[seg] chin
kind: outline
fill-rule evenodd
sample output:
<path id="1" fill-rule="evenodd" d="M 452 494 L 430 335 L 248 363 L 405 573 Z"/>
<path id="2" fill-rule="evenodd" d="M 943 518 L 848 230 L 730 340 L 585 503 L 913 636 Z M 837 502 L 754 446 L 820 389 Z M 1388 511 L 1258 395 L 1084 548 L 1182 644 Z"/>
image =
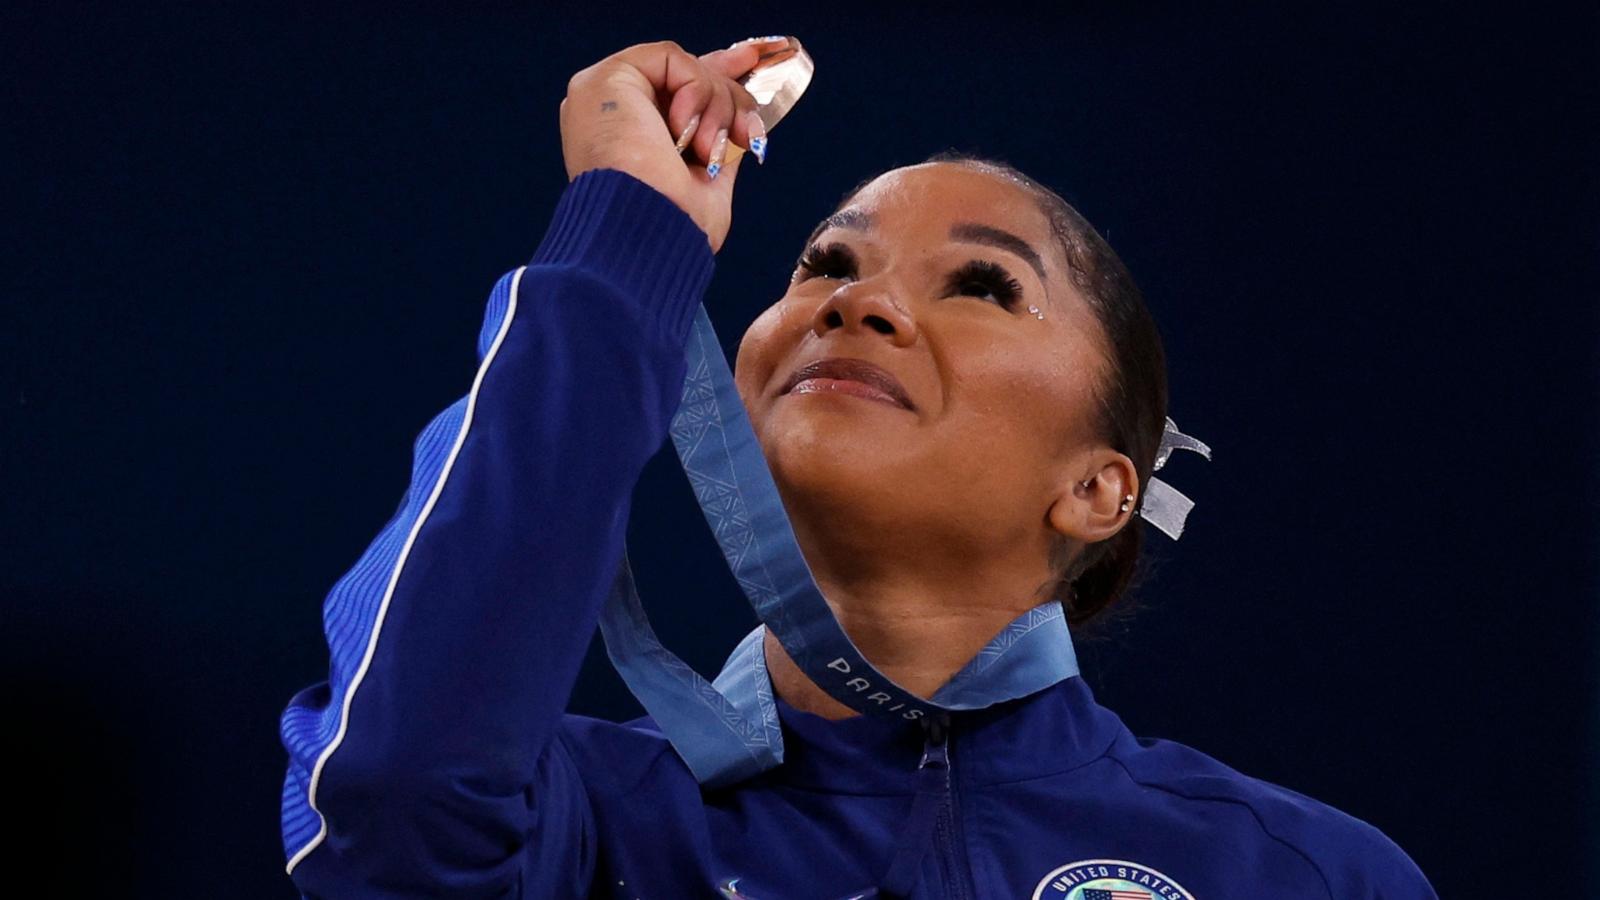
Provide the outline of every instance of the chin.
<path id="1" fill-rule="evenodd" d="M 887 409 L 874 421 L 862 416 L 837 415 L 807 411 L 806 415 L 789 415 L 792 410 L 776 411 L 758 431 L 765 457 L 775 479 L 786 493 L 802 494 L 817 499 L 828 497 L 864 499 L 887 486 L 902 482 L 912 468 L 907 452 L 913 445 L 902 428 L 885 423 L 905 410 Z"/>

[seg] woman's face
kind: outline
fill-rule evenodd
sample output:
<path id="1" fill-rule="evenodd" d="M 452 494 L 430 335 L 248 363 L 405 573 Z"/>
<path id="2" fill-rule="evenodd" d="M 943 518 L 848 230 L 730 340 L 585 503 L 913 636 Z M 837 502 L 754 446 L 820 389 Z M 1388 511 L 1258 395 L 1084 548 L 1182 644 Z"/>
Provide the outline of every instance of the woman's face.
<path id="1" fill-rule="evenodd" d="M 1094 435 L 1093 386 L 1107 369 L 1099 325 L 1073 285 L 1046 218 L 1026 189 L 1002 177 L 952 163 L 930 163 L 890 171 L 861 190 L 814 235 L 806 265 L 797 269 L 784 295 L 749 326 L 737 354 L 735 381 L 792 517 L 831 516 L 849 507 L 851 524 L 875 535 L 904 535 L 945 548 L 991 552 L 998 546 L 1034 550 L 1048 547 L 1050 507 L 1093 473 L 1076 450 L 1104 446 Z M 815 380 L 785 392 L 800 367 L 830 358 L 866 361 L 894 379 L 906 403 L 857 396 L 833 381 Z"/>

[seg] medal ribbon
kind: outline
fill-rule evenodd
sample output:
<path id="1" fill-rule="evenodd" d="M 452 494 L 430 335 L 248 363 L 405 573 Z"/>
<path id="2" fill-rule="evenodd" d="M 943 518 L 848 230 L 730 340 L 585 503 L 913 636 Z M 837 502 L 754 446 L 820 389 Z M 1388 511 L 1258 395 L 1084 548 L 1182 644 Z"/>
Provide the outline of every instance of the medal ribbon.
<path id="1" fill-rule="evenodd" d="M 1055 600 L 1034 607 L 1011 622 L 929 700 L 915 696 L 879 672 L 849 640 L 817 586 L 800 548 L 704 305 L 700 306 L 686 347 L 687 369 L 681 402 L 669 432 L 700 507 L 735 578 L 763 624 L 742 640 L 715 681 L 710 683 L 659 642 L 640 601 L 625 552 L 599 623 L 613 665 L 700 782 L 713 788 L 734 783 L 782 762 L 782 736 L 762 649 L 764 632 L 770 630 L 797 665 L 826 693 L 863 715 L 913 722 L 946 711 L 973 710 L 1031 694 L 1078 674 L 1078 664 L 1062 608 Z"/>

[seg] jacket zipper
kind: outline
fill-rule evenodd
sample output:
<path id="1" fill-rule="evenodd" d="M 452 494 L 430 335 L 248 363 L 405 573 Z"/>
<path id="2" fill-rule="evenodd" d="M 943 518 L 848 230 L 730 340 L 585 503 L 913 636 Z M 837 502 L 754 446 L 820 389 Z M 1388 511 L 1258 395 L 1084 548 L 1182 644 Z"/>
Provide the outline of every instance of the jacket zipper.
<path id="1" fill-rule="evenodd" d="M 961 840 L 959 793 L 954 772 L 953 742 L 949 736 L 949 724 L 947 718 L 940 722 L 938 737 L 945 777 L 945 801 L 941 808 L 935 839 L 946 896 L 955 900 L 966 900 L 974 895 L 969 891 L 970 877 Z M 930 740 L 935 736 L 930 732 Z"/>
<path id="2" fill-rule="evenodd" d="M 918 766 L 918 786 L 904 831 L 898 838 L 886 872 L 880 879 L 880 888 L 865 896 L 904 897 L 915 891 L 928 850 L 935 850 L 944 898 L 971 898 L 975 893 L 962 847 L 956 787 L 952 772 L 948 713 L 923 719 L 924 751 Z"/>

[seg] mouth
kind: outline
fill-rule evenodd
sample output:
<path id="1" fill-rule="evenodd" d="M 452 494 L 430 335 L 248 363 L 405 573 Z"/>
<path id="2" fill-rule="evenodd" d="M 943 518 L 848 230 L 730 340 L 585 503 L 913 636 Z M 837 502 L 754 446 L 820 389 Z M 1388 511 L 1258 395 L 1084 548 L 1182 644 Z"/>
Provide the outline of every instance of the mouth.
<path id="1" fill-rule="evenodd" d="M 799 368 L 789 377 L 780 393 L 837 392 L 885 402 L 910 410 L 914 407 L 902 385 L 887 371 L 867 361 L 853 358 L 832 357 L 811 362 Z"/>

